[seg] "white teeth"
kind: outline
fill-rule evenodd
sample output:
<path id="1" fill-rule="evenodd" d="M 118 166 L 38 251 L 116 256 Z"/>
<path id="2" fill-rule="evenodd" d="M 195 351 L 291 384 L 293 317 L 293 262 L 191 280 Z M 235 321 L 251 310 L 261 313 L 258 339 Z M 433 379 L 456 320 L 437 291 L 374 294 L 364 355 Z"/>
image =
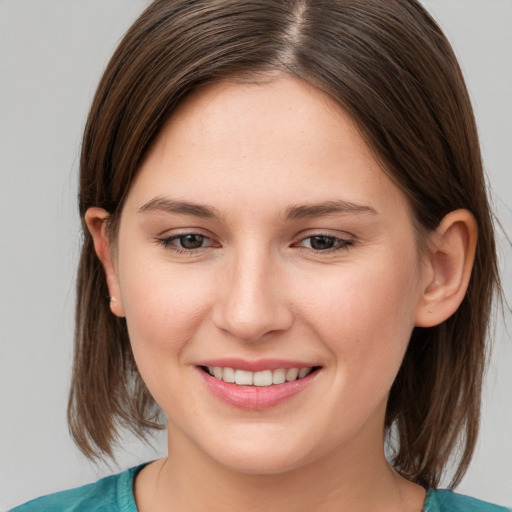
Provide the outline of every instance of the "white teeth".
<path id="1" fill-rule="evenodd" d="M 292 381 L 297 379 L 298 373 L 299 370 L 296 368 L 291 368 L 286 371 L 286 375 L 285 376 L 287 382 Z"/>
<path id="2" fill-rule="evenodd" d="M 241 370 L 236 370 L 235 373 L 235 383 L 239 385 L 252 385 L 253 383 L 253 372 Z"/>
<path id="3" fill-rule="evenodd" d="M 223 380 L 226 382 L 230 383 L 234 383 L 235 381 L 235 370 L 231 368 L 224 368 L 223 371 Z"/>
<path id="4" fill-rule="evenodd" d="M 272 375 L 272 371 L 270 370 L 263 370 L 265 371 L 255 372 L 253 378 L 253 384 L 256 386 L 268 386 L 272 385 L 273 376 Z"/>
<path id="5" fill-rule="evenodd" d="M 304 377 L 310 372 L 311 368 L 301 368 L 298 373 L 298 377 L 299 379 Z"/>
<path id="6" fill-rule="evenodd" d="M 297 368 L 269 370 L 254 372 L 226 367 L 215 367 L 207 366 L 208 373 L 213 376 L 228 383 L 236 383 L 237 385 L 254 386 L 262 387 L 281 384 L 303 378 L 312 372 L 312 367 Z"/>
<path id="7" fill-rule="evenodd" d="M 273 371 L 272 378 L 272 384 L 281 384 L 285 382 L 286 380 L 286 370 L 282 369 L 278 369 Z"/>

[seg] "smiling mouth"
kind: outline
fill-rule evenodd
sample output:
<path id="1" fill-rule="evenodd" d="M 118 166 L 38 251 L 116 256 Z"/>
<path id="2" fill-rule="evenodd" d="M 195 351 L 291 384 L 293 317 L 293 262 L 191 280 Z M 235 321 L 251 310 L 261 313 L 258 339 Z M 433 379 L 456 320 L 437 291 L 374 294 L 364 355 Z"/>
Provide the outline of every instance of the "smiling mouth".
<path id="1" fill-rule="evenodd" d="M 318 366 L 311 367 L 265 370 L 255 372 L 227 367 L 200 366 L 202 370 L 217 379 L 225 382 L 243 386 L 249 386 L 266 387 L 299 380 L 307 376 L 321 368 Z"/>

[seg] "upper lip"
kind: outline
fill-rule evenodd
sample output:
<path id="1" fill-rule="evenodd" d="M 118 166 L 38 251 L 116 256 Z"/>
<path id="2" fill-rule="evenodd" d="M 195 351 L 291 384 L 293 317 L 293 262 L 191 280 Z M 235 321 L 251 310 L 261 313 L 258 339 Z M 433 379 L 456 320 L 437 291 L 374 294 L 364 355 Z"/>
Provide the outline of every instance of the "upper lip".
<path id="1" fill-rule="evenodd" d="M 238 358 L 221 358 L 217 359 L 210 359 L 198 362 L 196 366 L 205 366 L 229 368 L 237 369 L 254 372 L 269 370 L 283 369 L 298 368 L 298 369 L 315 367 L 320 365 L 307 362 L 294 360 L 270 359 L 262 359 L 251 361 Z"/>

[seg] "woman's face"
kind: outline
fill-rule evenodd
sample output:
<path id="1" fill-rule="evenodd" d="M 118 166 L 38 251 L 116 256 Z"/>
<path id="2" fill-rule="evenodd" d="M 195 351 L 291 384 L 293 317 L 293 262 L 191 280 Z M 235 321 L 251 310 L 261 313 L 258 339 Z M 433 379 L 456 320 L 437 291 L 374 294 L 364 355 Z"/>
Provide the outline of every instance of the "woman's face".
<path id="1" fill-rule="evenodd" d="M 425 287 L 410 211 L 405 196 L 379 167 L 349 116 L 325 94 L 292 78 L 283 78 L 260 85 L 225 83 L 207 87 L 187 100 L 164 128 L 146 158 L 126 200 L 120 223 L 111 293 L 117 297 L 124 309 L 135 359 L 147 387 L 168 417 L 170 441 L 179 439 L 180 446 L 236 470 L 252 473 L 278 473 L 330 456 L 374 454 L 382 451 L 384 415 L 389 390 L 401 364 Z"/>

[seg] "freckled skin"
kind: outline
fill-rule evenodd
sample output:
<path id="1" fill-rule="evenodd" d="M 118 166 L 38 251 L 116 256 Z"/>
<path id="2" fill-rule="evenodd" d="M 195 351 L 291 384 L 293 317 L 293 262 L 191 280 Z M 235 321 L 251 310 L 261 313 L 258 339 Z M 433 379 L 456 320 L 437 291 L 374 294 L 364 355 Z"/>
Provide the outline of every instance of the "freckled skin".
<path id="1" fill-rule="evenodd" d="M 189 98 L 168 122 L 144 162 L 125 202 L 119 233 L 115 283 L 124 308 L 135 359 L 149 389 L 169 419 L 170 462 L 204 461 L 246 474 L 278 475 L 320 463 L 328 467 L 340 460 L 364 471 L 365 464 L 383 470 L 383 423 L 388 392 L 398 370 L 414 325 L 419 299 L 425 287 L 407 199 L 377 165 L 349 116 L 323 93 L 292 78 L 282 78 L 265 85 L 216 84 Z M 203 384 L 196 365 L 198 361 L 229 356 L 245 359 L 272 358 L 301 360 L 323 368 L 312 384 L 286 402 L 262 411 L 241 410 L 216 399 Z M 287 208 L 339 200 L 370 207 L 374 212 L 338 212 L 323 216 L 285 219 Z M 209 218 L 154 210 L 141 213 L 139 208 L 156 197 L 198 203 L 213 208 L 220 218 Z M 200 233 L 206 242 L 194 252 L 182 249 L 179 238 L 166 245 L 160 241 L 188 233 Z M 350 241 L 336 251 L 313 250 L 311 237 L 320 235 Z"/>

